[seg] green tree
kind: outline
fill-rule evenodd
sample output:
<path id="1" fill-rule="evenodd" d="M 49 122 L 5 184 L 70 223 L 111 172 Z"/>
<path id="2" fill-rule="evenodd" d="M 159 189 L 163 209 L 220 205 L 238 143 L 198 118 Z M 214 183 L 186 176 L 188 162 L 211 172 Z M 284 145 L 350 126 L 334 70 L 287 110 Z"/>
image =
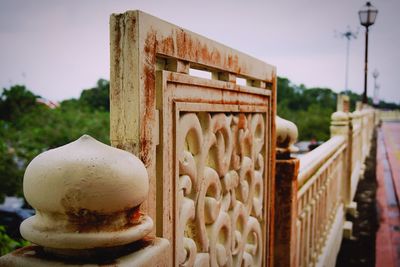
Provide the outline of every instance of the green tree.
<path id="1" fill-rule="evenodd" d="M 109 83 L 107 80 L 101 79 L 97 81 L 97 86 L 93 88 L 89 89 L 83 90 L 80 97 L 80 101 L 81 101 L 86 105 L 94 109 L 103 110 L 109 111 L 109 107 L 110 103 L 109 98 Z"/>
<path id="2" fill-rule="evenodd" d="M 10 237 L 6 234 L 5 227 L 0 225 L 0 256 L 4 255 L 24 246 L 26 246 L 30 244 L 28 241 L 22 240 L 15 240 Z"/>
<path id="3" fill-rule="evenodd" d="M 26 89 L 26 87 L 22 85 L 16 85 L 8 89 L 4 88 L 2 93 L 0 96 L 0 119 L 3 120 L 9 121 L 17 119 L 20 116 L 34 109 L 37 105 L 36 101 L 37 97 L 33 93 Z"/>
<path id="4" fill-rule="evenodd" d="M 5 114 L 4 118 L 0 118 L 0 199 L 7 195 L 17 195 L 22 196 L 22 182 L 24 170 L 32 159 L 43 151 L 60 146 L 75 140 L 84 134 L 88 134 L 104 143 L 109 143 L 109 113 L 105 107 L 104 100 L 98 102 L 95 98 L 104 98 L 104 95 L 93 93 L 86 93 L 82 99 L 77 100 L 75 99 L 63 101 L 58 108 L 52 109 L 45 105 L 36 102 L 36 97 L 23 86 L 14 86 L 9 89 L 5 89 L 1 100 L 4 107 L 13 107 L 7 109 L 11 114 Z M 101 89 L 92 90 L 96 92 L 104 92 L 108 90 L 105 82 L 98 81 L 98 85 Z M 26 103 L 26 107 L 18 107 L 22 103 Z M 92 103 L 104 103 L 97 106 Z"/>
<path id="5" fill-rule="evenodd" d="M 9 196 L 15 195 L 22 196 L 22 177 L 23 173 L 22 166 L 19 166 L 17 163 L 18 158 L 17 158 L 15 149 L 14 149 L 5 143 L 2 136 L 0 139 L 0 182 L 1 184 L 0 201 L 1 204 L 4 200 L 4 195 L 11 195 Z M 1 120 L 0 122 L 0 128 L 1 126 Z"/>
<path id="6" fill-rule="evenodd" d="M 278 77 L 278 92 L 277 111 L 278 115 L 293 122 L 297 125 L 299 132 L 299 140 L 310 140 L 311 138 L 315 138 L 319 140 L 325 140 L 329 139 L 330 134 L 329 130 L 331 114 L 336 110 L 336 93 L 327 88 L 307 88 L 303 85 L 297 86 L 293 84 L 286 78 Z"/>

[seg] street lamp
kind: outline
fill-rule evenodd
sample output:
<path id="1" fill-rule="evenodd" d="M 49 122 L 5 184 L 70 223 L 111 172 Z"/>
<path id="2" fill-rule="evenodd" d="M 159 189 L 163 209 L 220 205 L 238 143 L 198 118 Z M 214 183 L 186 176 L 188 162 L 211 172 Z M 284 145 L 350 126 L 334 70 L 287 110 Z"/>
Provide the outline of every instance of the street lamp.
<path id="1" fill-rule="evenodd" d="M 379 90 L 380 86 L 377 83 L 377 79 L 379 75 L 379 73 L 377 69 L 376 68 L 372 74 L 372 75 L 374 79 L 374 90 L 373 101 L 373 105 L 376 107 L 378 107 L 379 103 Z"/>
<path id="2" fill-rule="evenodd" d="M 346 55 L 345 75 L 345 85 L 344 90 L 345 90 L 347 94 L 348 89 L 349 91 L 348 85 L 348 81 L 349 63 L 349 58 L 350 44 L 351 38 L 356 39 L 358 34 L 358 30 L 357 32 L 352 32 L 348 26 L 348 30 L 346 32 L 342 33 L 341 34 L 342 39 L 344 36 L 347 40 Z"/>
<path id="3" fill-rule="evenodd" d="M 365 43 L 366 41 L 365 52 L 364 82 L 363 103 L 367 103 L 368 102 L 367 95 L 367 87 L 368 57 L 368 40 L 369 26 L 373 25 L 375 21 L 378 11 L 374 6 L 372 6 L 370 2 L 367 2 L 365 6 L 363 6 L 359 12 L 359 17 L 361 25 L 365 27 L 366 28 Z"/>

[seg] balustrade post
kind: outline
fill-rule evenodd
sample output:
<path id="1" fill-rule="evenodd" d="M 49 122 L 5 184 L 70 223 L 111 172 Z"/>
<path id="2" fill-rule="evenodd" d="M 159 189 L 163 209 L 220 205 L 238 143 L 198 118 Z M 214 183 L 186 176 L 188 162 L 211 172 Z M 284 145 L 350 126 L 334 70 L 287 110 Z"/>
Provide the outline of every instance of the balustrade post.
<path id="1" fill-rule="evenodd" d="M 360 179 L 362 179 L 364 178 L 365 168 L 366 170 L 365 160 L 367 155 L 368 143 L 367 133 L 368 129 L 367 112 L 364 108 L 360 113 L 361 131 L 361 137 L 360 135 L 361 141 L 361 149 L 360 147 L 361 153 L 361 164 L 360 175 Z"/>
<path id="2" fill-rule="evenodd" d="M 353 137 L 353 127 L 352 123 L 351 118 L 349 114 L 341 111 L 337 111 L 331 115 L 331 125 L 330 127 L 331 137 L 338 135 L 346 136 L 347 149 L 346 147 L 346 156 L 344 157 L 342 165 L 343 167 L 341 173 L 342 181 L 341 183 L 342 187 L 341 189 L 343 202 L 347 213 L 354 215 L 356 214 L 357 207 L 357 203 L 353 202 L 352 195 L 352 176 L 353 162 L 352 158 Z M 352 235 L 352 222 L 346 220 L 343 227 L 343 234 L 345 238 L 350 238 Z"/>
<path id="3" fill-rule="evenodd" d="M 277 142 L 276 167 L 275 198 L 275 225 L 274 266 L 284 266 L 293 267 L 298 266 L 296 252 L 297 248 L 296 229 L 297 207 L 297 195 L 298 187 L 297 178 L 299 170 L 299 160 L 290 156 L 290 152 L 294 152 L 295 148 L 293 145 L 297 138 L 298 132 L 295 124 L 276 116 Z"/>
<path id="4" fill-rule="evenodd" d="M 337 97 L 337 111 L 349 112 L 350 108 L 350 101 L 349 96 L 341 94 L 338 94 Z"/>
<path id="5" fill-rule="evenodd" d="M 342 196 L 346 207 L 352 205 L 351 188 L 351 182 L 352 160 L 353 130 L 350 116 L 346 113 L 341 111 L 337 111 L 331 115 L 331 125 L 330 127 L 331 137 L 338 135 L 346 136 L 347 149 L 346 147 L 347 152 L 343 164 L 344 168 L 343 168 L 341 177 L 343 177 L 342 186 Z"/>
<path id="6" fill-rule="evenodd" d="M 32 160 L 25 171 L 23 186 L 25 197 L 37 214 L 25 220 L 20 227 L 21 235 L 33 244 L 0 258 L 0 266 L 82 266 L 88 264 L 96 266 L 111 264 L 119 266 L 165 266 L 164 262 L 169 245 L 168 240 L 148 237 L 153 228 L 153 222 L 151 218 L 140 211 L 140 206 L 147 197 L 149 188 L 148 175 L 144 164 L 136 157 L 128 152 L 105 145 L 88 136 L 84 135 L 76 141 L 61 147 L 44 152 Z"/>

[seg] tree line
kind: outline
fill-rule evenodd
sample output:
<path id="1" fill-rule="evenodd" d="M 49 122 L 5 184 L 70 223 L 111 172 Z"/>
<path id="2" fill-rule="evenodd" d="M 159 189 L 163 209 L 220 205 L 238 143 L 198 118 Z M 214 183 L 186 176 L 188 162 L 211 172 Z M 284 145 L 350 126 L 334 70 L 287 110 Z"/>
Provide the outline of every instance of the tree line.
<path id="1" fill-rule="evenodd" d="M 55 109 L 38 101 L 41 97 L 34 94 L 23 85 L 17 85 L 3 89 L 0 99 L 0 204 L 5 195 L 12 195 L 22 196 L 22 179 L 27 164 L 36 156 L 42 152 L 65 144 L 75 140 L 83 134 L 88 134 L 104 143 L 109 144 L 109 84 L 107 80 L 100 79 L 95 87 L 83 90 L 79 98 L 64 100 Z M 309 140 L 313 138 L 323 141 L 329 138 L 330 115 L 336 110 L 336 93 L 328 88 L 307 88 L 303 85 L 298 86 L 292 83 L 286 78 L 278 77 L 278 115 L 295 123 L 299 129 L 299 140 Z M 361 100 L 361 96 L 350 91 L 344 93 L 349 94 L 353 110 L 356 101 Z M 381 102 L 380 108 L 400 108 L 400 106 L 394 103 Z"/>
<path id="2" fill-rule="evenodd" d="M 299 132 L 299 140 L 310 140 L 314 138 L 321 141 L 325 141 L 329 139 L 330 135 L 329 127 L 331 114 L 336 111 L 337 94 L 328 88 L 306 88 L 303 84 L 299 85 L 292 84 L 288 78 L 278 77 L 277 92 L 277 111 L 278 115 L 293 122 L 297 125 Z M 350 110 L 355 111 L 356 102 L 362 100 L 362 95 L 348 90 L 340 92 L 349 96 L 350 102 Z M 389 102 L 381 101 L 376 108 L 383 109 L 400 109 L 400 104 Z M 372 99 L 368 97 L 368 102 L 372 107 Z"/>
<path id="3" fill-rule="evenodd" d="M 43 151 L 61 146 L 77 139 L 85 133 L 90 135 L 102 142 L 109 144 L 109 82 L 101 79 L 94 88 L 83 90 L 79 98 L 64 100 L 56 108 L 52 108 L 38 101 L 41 97 L 34 94 L 22 85 L 16 85 L 2 91 L 0 99 L 0 204 L 5 195 L 22 197 L 22 180 L 25 169 L 31 160 Z"/>

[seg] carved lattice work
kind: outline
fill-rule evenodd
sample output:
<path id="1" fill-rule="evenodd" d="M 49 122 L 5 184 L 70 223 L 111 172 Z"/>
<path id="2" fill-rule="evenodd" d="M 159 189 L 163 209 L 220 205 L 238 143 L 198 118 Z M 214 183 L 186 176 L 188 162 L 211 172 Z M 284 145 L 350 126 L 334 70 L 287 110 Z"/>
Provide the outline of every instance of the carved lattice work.
<path id="1" fill-rule="evenodd" d="M 262 114 L 228 113 L 214 113 L 202 112 L 200 113 L 187 113 L 180 115 L 177 127 L 178 136 L 177 145 L 177 155 L 179 159 L 179 182 L 178 197 L 179 217 L 177 250 L 179 265 L 197 266 L 262 266 L 263 240 L 261 223 L 263 215 L 263 184 L 265 156 L 265 120 Z"/>
<path id="2" fill-rule="evenodd" d="M 113 146 L 125 149 L 139 156 L 145 165 L 149 176 L 149 192 L 147 201 L 141 205 L 141 210 L 149 214 L 156 224 L 153 235 L 167 239 L 171 243 L 165 260 L 166 266 L 193 265 L 251 265 L 272 266 L 272 232 L 274 188 L 274 168 L 276 71 L 275 67 L 228 47 L 139 11 L 134 11 L 111 16 L 111 52 L 110 101 L 111 141 Z M 190 69 L 209 71 L 211 80 L 190 75 Z M 246 85 L 236 84 L 237 78 L 245 79 Z"/>

